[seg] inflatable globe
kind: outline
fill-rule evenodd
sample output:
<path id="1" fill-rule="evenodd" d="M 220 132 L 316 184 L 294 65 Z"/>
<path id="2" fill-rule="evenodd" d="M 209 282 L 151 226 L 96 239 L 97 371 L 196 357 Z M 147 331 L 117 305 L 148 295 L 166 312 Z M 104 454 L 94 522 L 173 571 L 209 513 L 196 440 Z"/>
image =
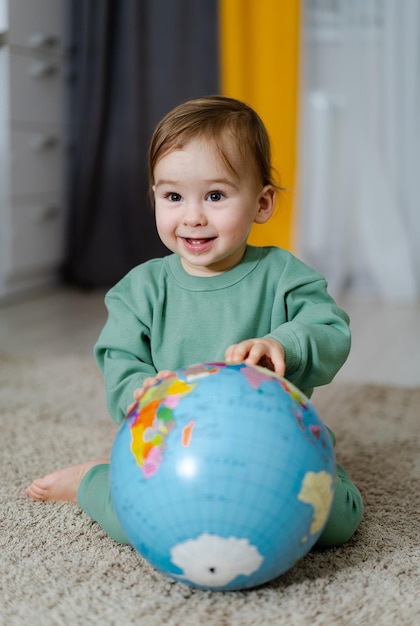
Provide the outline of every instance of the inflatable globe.
<path id="1" fill-rule="evenodd" d="M 219 363 L 204 363 L 182 369 L 150 388 L 130 413 L 118 433 L 112 451 L 110 466 L 111 494 L 118 518 L 131 543 L 150 564 L 170 577 L 196 587 L 218 590 L 235 590 L 258 586 L 284 573 L 308 552 L 320 535 L 328 518 L 334 494 L 335 458 L 330 436 L 312 404 L 290 383 L 262 367 Z"/>

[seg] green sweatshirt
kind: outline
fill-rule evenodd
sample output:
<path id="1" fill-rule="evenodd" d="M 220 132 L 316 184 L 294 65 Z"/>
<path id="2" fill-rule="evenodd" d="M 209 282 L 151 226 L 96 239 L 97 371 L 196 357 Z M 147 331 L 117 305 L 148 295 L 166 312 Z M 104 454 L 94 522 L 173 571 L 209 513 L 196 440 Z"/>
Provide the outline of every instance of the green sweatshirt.
<path id="1" fill-rule="evenodd" d="M 134 389 L 142 386 L 144 379 L 163 369 L 174 370 L 199 362 L 223 360 L 227 346 L 249 338 L 268 337 L 275 339 L 284 346 L 286 358 L 286 377 L 310 397 L 314 387 L 330 382 L 347 358 L 350 347 L 349 319 L 328 294 L 325 278 L 288 252 L 277 247 L 248 247 L 240 264 L 225 273 L 210 277 L 198 277 L 187 274 L 182 267 L 180 257 L 175 254 L 149 261 L 135 268 L 107 293 L 105 300 L 109 315 L 94 350 L 96 359 L 104 377 L 109 412 L 116 423 L 121 423 L 133 398 Z"/>

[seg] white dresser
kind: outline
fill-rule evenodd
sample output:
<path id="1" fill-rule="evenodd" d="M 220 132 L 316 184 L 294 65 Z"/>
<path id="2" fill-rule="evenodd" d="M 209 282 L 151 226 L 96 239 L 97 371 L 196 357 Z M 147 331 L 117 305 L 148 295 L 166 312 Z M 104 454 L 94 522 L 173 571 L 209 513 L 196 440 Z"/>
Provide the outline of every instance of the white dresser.
<path id="1" fill-rule="evenodd" d="M 65 217 L 63 197 L 64 125 L 64 0 L 0 0 L 0 302 L 47 286 L 55 282 L 63 258 Z"/>

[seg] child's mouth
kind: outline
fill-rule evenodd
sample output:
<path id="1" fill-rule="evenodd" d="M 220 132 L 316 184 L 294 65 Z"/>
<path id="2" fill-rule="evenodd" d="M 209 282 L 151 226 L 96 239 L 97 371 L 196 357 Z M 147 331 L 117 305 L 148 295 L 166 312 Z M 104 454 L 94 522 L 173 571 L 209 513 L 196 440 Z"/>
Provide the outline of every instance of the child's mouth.
<path id="1" fill-rule="evenodd" d="M 192 245 L 199 245 L 204 244 L 209 241 L 211 241 L 211 238 L 202 238 L 198 239 L 186 238 L 187 242 Z"/>
<path id="2" fill-rule="evenodd" d="M 188 250 L 196 252 L 202 252 L 208 250 L 212 245 L 215 239 L 216 238 L 183 238 L 184 245 Z"/>

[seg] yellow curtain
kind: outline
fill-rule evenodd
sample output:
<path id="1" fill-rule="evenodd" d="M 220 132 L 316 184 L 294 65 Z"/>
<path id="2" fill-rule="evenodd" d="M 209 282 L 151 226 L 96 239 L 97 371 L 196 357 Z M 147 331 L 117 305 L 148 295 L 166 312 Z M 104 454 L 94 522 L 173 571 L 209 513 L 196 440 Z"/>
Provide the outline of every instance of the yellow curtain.
<path id="1" fill-rule="evenodd" d="M 292 217 L 295 193 L 297 138 L 298 61 L 299 39 L 300 0 L 220 0 L 221 80 L 223 94 L 243 100 L 255 109 L 264 121 L 271 138 L 273 154 L 273 163 L 280 179 L 280 184 L 288 190 L 279 195 L 274 217 L 266 225 L 254 225 L 249 242 L 255 245 L 275 245 L 289 249 L 293 248 L 293 221 Z"/>

